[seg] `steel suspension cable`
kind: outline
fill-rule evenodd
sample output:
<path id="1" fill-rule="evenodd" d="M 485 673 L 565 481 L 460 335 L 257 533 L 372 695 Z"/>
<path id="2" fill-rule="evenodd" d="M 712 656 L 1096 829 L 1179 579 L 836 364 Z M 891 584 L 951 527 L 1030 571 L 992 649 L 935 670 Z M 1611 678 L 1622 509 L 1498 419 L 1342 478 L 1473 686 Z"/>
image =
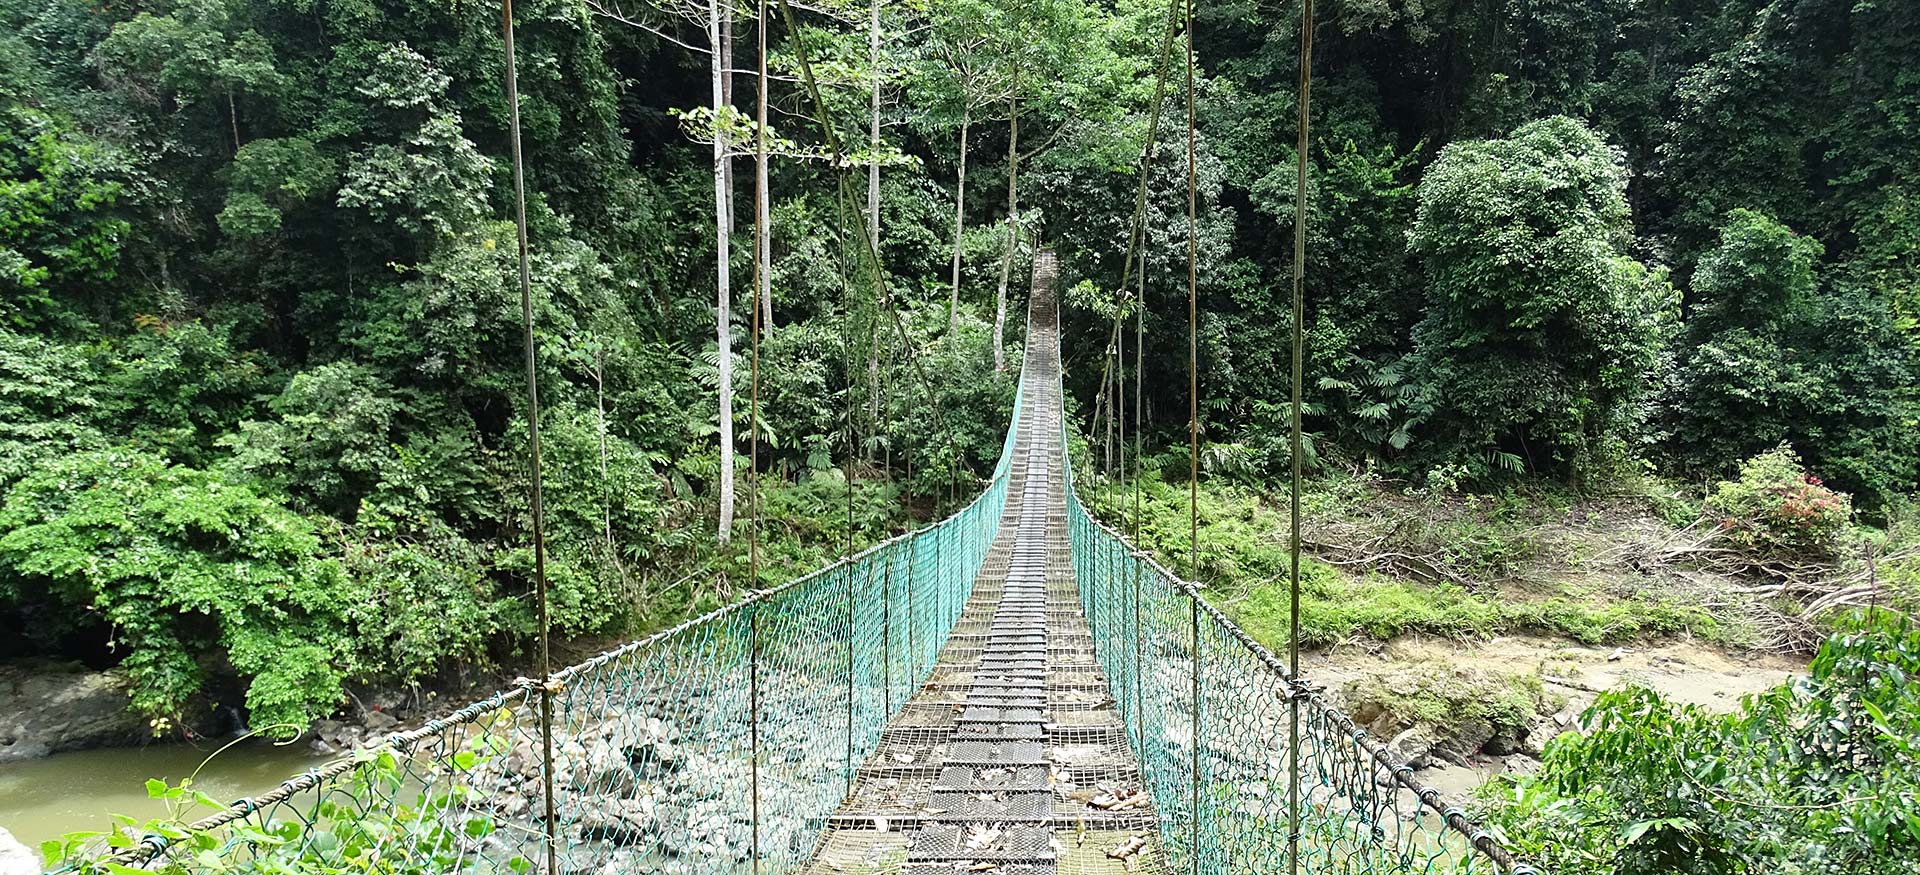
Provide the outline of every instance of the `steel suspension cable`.
<path id="1" fill-rule="evenodd" d="M 1160 50 L 1155 67 L 1155 89 L 1139 166 L 1134 215 L 1130 223 L 1128 247 L 1123 260 L 1123 272 L 1115 295 L 1116 303 L 1114 319 L 1108 342 L 1109 349 L 1116 348 L 1124 317 L 1125 303 L 1128 299 L 1128 286 L 1138 257 L 1140 280 L 1139 293 L 1136 299 L 1136 322 L 1140 320 L 1138 310 L 1144 307 L 1145 277 L 1144 249 L 1145 219 L 1150 171 L 1157 148 L 1157 134 L 1165 102 L 1166 74 L 1175 34 L 1180 0 L 1170 0 Z M 1112 383 L 1116 392 L 1124 392 L 1124 355 L 1120 354 L 1103 365 L 1117 376 Z M 1138 456 L 1138 375 L 1136 374 L 1136 461 Z M 1108 391 L 1108 373 L 1102 373 L 1102 395 Z M 1110 401 L 1107 410 L 1109 418 L 1115 415 Z M 1138 527 L 1136 508 L 1134 528 Z M 1136 341 L 1143 339 L 1137 330 Z M 1125 440 L 1123 423 L 1121 443 Z M 1124 470 L 1124 448 L 1121 466 Z"/>
<path id="2" fill-rule="evenodd" d="M 930 410 L 956 464 L 960 465 L 964 460 L 941 406 L 937 393 L 894 302 L 875 241 L 864 214 L 854 211 L 854 218 L 863 243 L 862 252 L 869 264 L 880 299 L 889 316 L 927 397 Z M 787 0 L 778 0 L 783 21 L 794 36 L 793 43 L 804 86 L 812 104 L 814 118 L 821 130 L 830 154 L 841 155 L 841 142 L 823 99 L 810 57 L 801 38 L 797 21 Z M 841 200 L 851 203 L 846 168 L 837 166 Z M 950 481 L 950 501 L 952 501 L 952 485 Z"/>
<path id="3" fill-rule="evenodd" d="M 553 686 L 545 681 L 551 674 L 550 624 L 546 562 L 536 338 L 534 334 L 520 111 L 517 78 L 512 0 L 501 0 L 502 26 L 505 61 L 505 87 L 509 110 L 509 132 L 515 202 L 517 274 L 521 304 L 525 366 L 530 467 L 530 505 L 534 543 L 535 584 L 539 635 L 540 703 L 545 858 L 548 875 L 558 875 L 555 804 L 553 726 Z"/>
<path id="4" fill-rule="evenodd" d="M 768 260 L 770 256 L 768 217 L 769 184 L 767 131 L 768 119 L 768 17 L 766 0 L 761 0 L 758 10 L 757 33 L 758 52 L 755 203 L 755 230 L 754 287 L 756 297 L 769 295 Z M 759 554 L 761 521 L 760 480 L 757 467 L 759 442 L 760 343 L 762 330 L 762 302 L 752 301 L 750 337 L 751 365 L 749 412 L 750 449 L 748 462 L 749 516 L 749 586 L 759 591 Z M 760 646 L 759 623 L 760 604 L 755 603 L 750 619 L 750 731 L 752 832 L 750 842 L 752 873 L 759 875 L 761 867 L 760 826 L 760 775 L 759 664 Z"/>
<path id="5" fill-rule="evenodd" d="M 1197 315 L 1197 124 L 1193 21 L 1194 0 L 1185 0 L 1185 60 L 1187 111 L 1188 331 L 1190 466 L 1189 495 L 1189 576 L 1199 584 L 1197 507 L 1198 443 Z M 1192 810 L 1191 825 L 1193 834 L 1190 850 L 1195 875 L 1200 871 L 1200 810 L 1202 752 L 1201 735 L 1203 704 L 1201 675 L 1202 657 L 1198 618 L 1199 594 L 1196 590 L 1189 592 L 1191 612 L 1193 677 Z"/>
<path id="6" fill-rule="evenodd" d="M 1301 583 L 1303 434 L 1302 430 L 1304 345 L 1303 336 L 1307 209 L 1307 177 L 1309 170 L 1310 95 L 1314 21 L 1314 0 L 1302 0 L 1299 44 L 1298 117 L 1291 307 L 1292 317 L 1291 335 L 1290 434 L 1291 456 L 1290 486 L 1289 575 L 1290 604 L 1288 650 L 1289 684 L 1298 684 L 1300 676 L 1299 660 Z M 1289 689 L 1289 810 L 1288 857 L 1289 875 L 1298 875 L 1300 862 L 1301 822 L 1300 733 L 1300 697 L 1295 689 Z"/>

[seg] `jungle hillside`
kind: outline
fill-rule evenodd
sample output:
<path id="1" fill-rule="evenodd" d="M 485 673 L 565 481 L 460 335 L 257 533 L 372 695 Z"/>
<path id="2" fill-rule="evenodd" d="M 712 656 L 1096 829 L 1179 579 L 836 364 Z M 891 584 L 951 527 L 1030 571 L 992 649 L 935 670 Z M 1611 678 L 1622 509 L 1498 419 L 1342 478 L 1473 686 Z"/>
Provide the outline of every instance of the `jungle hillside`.
<path id="1" fill-rule="evenodd" d="M 1265 644 L 1285 648 L 1294 231 L 1305 223 L 1303 641 L 1354 717 L 1422 765 L 1495 766 L 1464 781 L 1516 849 L 1564 872 L 1910 872 L 1919 854 L 1920 639 L 1906 622 L 1920 590 L 1920 5 L 1899 0 L 1325 0 L 1315 29 L 1305 214 L 1295 209 L 1299 6 L 1230 0 L 1192 6 L 1190 89 L 1180 13 L 1160 0 L 820 0 L 769 7 L 728 0 L 528 0 L 515 8 L 552 630 L 562 657 L 667 626 L 958 509 L 993 471 L 1015 395 L 1033 253 L 1058 253 L 1067 398 L 1088 503 L 1193 579 Z M 461 0 L 0 0 L 0 629 L 0 661 L 20 670 L 110 672 L 127 719 L 93 741 L 33 740 L 21 753 L 418 712 L 528 671 L 536 635 L 526 384 L 500 8 Z M 1752 682 L 1706 704 L 1607 666 L 1673 645 Z M 1198 507 L 1188 503 L 1188 247 L 1197 317 Z"/>

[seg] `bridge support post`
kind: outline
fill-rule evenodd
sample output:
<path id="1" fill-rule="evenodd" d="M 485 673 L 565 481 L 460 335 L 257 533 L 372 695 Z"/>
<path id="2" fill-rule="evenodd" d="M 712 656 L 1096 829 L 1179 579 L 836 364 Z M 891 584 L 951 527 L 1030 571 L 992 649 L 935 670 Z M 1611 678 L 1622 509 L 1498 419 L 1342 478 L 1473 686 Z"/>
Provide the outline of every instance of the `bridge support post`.
<path id="1" fill-rule="evenodd" d="M 760 651 L 760 606 L 764 597 L 763 593 L 747 606 L 749 631 L 748 636 L 749 712 L 750 719 L 749 746 L 751 773 L 751 850 L 752 872 L 757 875 L 761 872 L 760 826 L 760 787 L 761 767 L 760 744 L 760 681 L 759 665 Z"/>
<path id="2" fill-rule="evenodd" d="M 1107 549 L 1104 539 L 1094 538 L 1095 548 L 1090 569 L 1088 623 L 1097 651 L 1098 631 L 1102 625 L 1099 618 L 1100 596 L 1100 588 L 1104 581 Z"/>
<path id="3" fill-rule="evenodd" d="M 1146 680 L 1139 676 L 1146 666 L 1140 647 L 1140 637 L 1145 634 L 1140 624 L 1140 555 L 1129 555 L 1129 567 L 1133 572 L 1133 738 L 1133 754 L 1140 757 L 1140 766 L 1146 769 L 1146 724 L 1142 719 L 1142 708 L 1146 708 Z"/>
<path id="4" fill-rule="evenodd" d="M 906 579 L 907 640 L 906 649 L 906 671 L 909 690 L 916 685 L 920 676 L 918 661 L 916 619 L 917 611 L 915 597 L 915 579 L 917 575 L 917 559 L 921 548 L 919 535 L 908 537 L 908 565 Z"/>
<path id="5" fill-rule="evenodd" d="M 846 700 L 846 789 L 849 796 L 853 788 L 857 767 L 854 759 L 855 745 L 855 681 L 857 657 L 855 610 L 856 601 L 854 568 L 851 564 L 845 567 L 846 593 L 846 631 L 845 640 L 847 645 Z"/>
<path id="6" fill-rule="evenodd" d="M 1199 875 L 1201 868 L 1200 845 L 1203 742 L 1202 646 L 1199 636 L 1198 590 L 1189 589 L 1190 615 L 1192 696 L 1191 707 L 1191 816 L 1189 848 L 1192 875 Z"/>
<path id="7" fill-rule="evenodd" d="M 893 676 L 893 655 L 891 625 L 892 591 L 892 574 L 897 546 L 889 546 L 883 549 L 884 557 L 882 613 L 882 688 L 883 714 L 888 718 L 892 716 L 891 699 L 891 687 Z"/>

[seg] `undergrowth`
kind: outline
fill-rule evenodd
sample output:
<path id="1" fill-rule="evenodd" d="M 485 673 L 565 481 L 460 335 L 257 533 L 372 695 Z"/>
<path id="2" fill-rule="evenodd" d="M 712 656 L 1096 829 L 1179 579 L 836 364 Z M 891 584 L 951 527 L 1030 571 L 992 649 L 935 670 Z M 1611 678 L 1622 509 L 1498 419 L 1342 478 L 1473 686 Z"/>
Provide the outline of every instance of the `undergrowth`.
<path id="1" fill-rule="evenodd" d="M 1494 586 L 1542 549 L 1523 499 L 1506 498 L 1484 516 L 1435 515 L 1409 535 L 1406 524 L 1390 524 L 1383 536 L 1391 549 L 1418 549 L 1404 540 L 1413 536 L 1424 546 L 1456 534 L 1455 568 L 1464 570 L 1468 586 L 1447 580 L 1431 582 L 1339 567 L 1315 557 L 1310 546 L 1302 565 L 1301 644 L 1319 649 L 1355 638 L 1388 639 L 1411 632 L 1469 639 L 1521 633 L 1557 635 L 1593 645 L 1685 633 L 1723 642 L 1740 636 L 1701 607 L 1681 600 L 1641 595 L 1619 598 L 1573 586 L 1553 586 L 1546 592 L 1516 592 Z M 1289 621 L 1287 519 L 1285 502 L 1242 487 L 1203 482 L 1199 493 L 1200 543 L 1197 574 L 1191 568 L 1186 484 L 1148 483 L 1141 495 L 1140 543 L 1172 568 L 1206 586 L 1216 602 L 1260 641 L 1279 648 L 1287 639 Z M 1366 501 L 1347 480 L 1314 483 L 1302 500 L 1310 537 L 1331 514 Z M 1132 497 L 1087 492 L 1104 517 L 1116 523 L 1132 520 Z"/>

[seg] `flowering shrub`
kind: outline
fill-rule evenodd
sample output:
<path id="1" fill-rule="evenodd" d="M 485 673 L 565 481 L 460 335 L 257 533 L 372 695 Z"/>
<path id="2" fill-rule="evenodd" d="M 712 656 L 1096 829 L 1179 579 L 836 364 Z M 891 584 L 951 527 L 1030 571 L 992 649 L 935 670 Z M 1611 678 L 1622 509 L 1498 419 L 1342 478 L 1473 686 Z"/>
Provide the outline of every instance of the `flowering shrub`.
<path id="1" fill-rule="evenodd" d="M 1714 514 L 1734 545 L 1768 556 L 1823 558 L 1836 556 L 1851 525 L 1852 505 L 1849 495 L 1824 486 L 1820 479 L 1806 472 L 1794 452 L 1784 445 L 1754 457 L 1742 465 L 1738 480 L 1722 482 L 1706 502 L 1707 513 Z"/>

